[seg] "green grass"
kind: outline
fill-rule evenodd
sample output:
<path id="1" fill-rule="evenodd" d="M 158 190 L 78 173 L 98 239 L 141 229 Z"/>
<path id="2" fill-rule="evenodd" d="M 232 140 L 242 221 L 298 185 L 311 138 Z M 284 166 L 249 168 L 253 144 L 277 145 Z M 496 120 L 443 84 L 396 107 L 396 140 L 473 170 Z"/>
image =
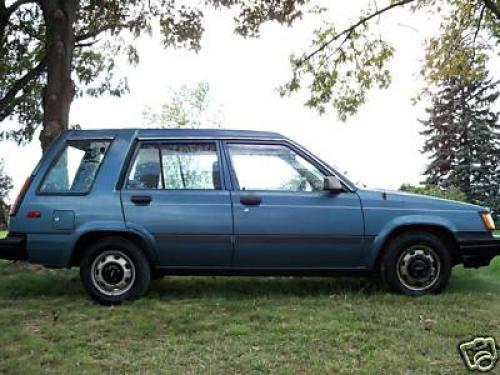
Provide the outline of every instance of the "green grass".
<path id="1" fill-rule="evenodd" d="M 64 373 L 80 372 L 95 373 L 241 373 L 248 374 L 389 373 L 466 373 L 457 351 L 457 344 L 476 335 L 492 335 L 500 340 L 500 258 L 489 267 L 478 270 L 455 269 L 448 291 L 438 296 L 412 298 L 387 293 L 377 282 L 369 279 L 176 277 L 155 281 L 148 295 L 136 301 L 112 308 L 101 307 L 91 302 L 80 287 L 77 270 L 31 270 L 9 263 L 0 263 L 0 373 L 32 373 L 41 372 Z M 430 330 L 424 329 L 425 319 L 436 321 Z"/>
<path id="2" fill-rule="evenodd" d="M 4 238 L 5 236 L 6 238 L 7 232 L 8 231 L 4 231 L 0 230 L 0 239 Z"/>

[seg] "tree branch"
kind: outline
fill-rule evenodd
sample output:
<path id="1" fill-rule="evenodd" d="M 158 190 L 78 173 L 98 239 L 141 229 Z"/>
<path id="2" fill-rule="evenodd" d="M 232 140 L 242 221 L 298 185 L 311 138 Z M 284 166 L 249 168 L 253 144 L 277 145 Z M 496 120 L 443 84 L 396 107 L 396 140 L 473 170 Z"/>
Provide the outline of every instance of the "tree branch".
<path id="1" fill-rule="evenodd" d="M 487 8 L 499 19 L 500 19 L 500 5 L 496 3 L 492 0 L 483 0 L 484 3 Z"/>
<path id="2" fill-rule="evenodd" d="M 367 16 L 360 19 L 359 21 L 345 29 L 335 35 L 329 40 L 306 56 L 298 62 L 299 66 L 309 60 L 318 53 L 322 51 L 327 47 L 336 41 L 342 36 L 347 34 L 351 34 L 356 28 L 364 24 L 374 18 L 379 16 L 384 13 L 394 8 L 398 7 L 403 6 L 416 0 L 401 0 L 385 7 L 380 9 L 373 13 Z"/>
<path id="3" fill-rule="evenodd" d="M 31 3 L 35 3 L 35 0 L 18 0 L 13 3 L 8 7 L 5 6 L 5 0 L 1 0 L 0 3 L 0 41 L 4 39 L 4 35 L 11 16 L 19 7 L 25 4 Z"/>
<path id="4" fill-rule="evenodd" d="M 483 20 L 486 7 L 486 5 L 482 7 L 478 21 L 477 27 L 474 34 L 473 41 L 473 45 L 475 49 L 476 43 L 476 41 L 481 28 L 481 25 Z"/>
<path id="5" fill-rule="evenodd" d="M 75 44 L 75 48 L 79 48 L 90 47 L 94 45 L 100 41 L 102 40 L 100 39 L 94 39 L 94 40 L 87 42 L 83 42 L 77 43 Z"/>
<path id="6" fill-rule="evenodd" d="M 17 0 L 9 6 L 6 10 L 9 16 L 13 13 L 20 7 L 23 5 L 36 2 L 33 0 Z"/>
<path id="7" fill-rule="evenodd" d="M 111 25 L 107 25 L 102 27 L 77 36 L 75 38 L 76 42 L 79 42 L 84 41 L 91 38 L 95 38 L 100 34 L 107 31 L 115 29 L 124 28 L 128 27 L 128 25 L 124 24 L 113 24 Z"/>
<path id="8" fill-rule="evenodd" d="M 2 121 L 9 116 L 8 108 L 16 98 L 17 94 L 22 90 L 33 80 L 37 78 L 42 74 L 46 67 L 47 61 L 45 56 L 34 68 L 27 72 L 24 76 L 17 80 L 4 97 L 0 99 L 0 121 Z"/>

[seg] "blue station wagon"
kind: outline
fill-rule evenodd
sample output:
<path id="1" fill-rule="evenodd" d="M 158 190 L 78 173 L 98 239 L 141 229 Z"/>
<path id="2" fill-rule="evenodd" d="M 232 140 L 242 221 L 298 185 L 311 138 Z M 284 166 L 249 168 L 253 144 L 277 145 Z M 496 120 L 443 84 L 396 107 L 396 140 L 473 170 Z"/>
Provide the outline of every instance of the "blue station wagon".
<path id="1" fill-rule="evenodd" d="M 60 136 L 44 156 L 27 181 L 11 210 L 9 236 L 0 242 L 0 259 L 23 260 L 55 268 L 79 266 L 83 286 L 92 298 L 103 304 L 114 304 L 140 296 L 147 291 L 151 279 L 165 275 L 379 275 L 390 290 L 410 295 L 421 295 L 441 292 L 448 283 L 453 266 L 459 264 L 469 267 L 486 266 L 500 251 L 500 239 L 493 236 L 494 223 L 486 207 L 397 192 L 359 189 L 343 175 L 294 142 L 277 133 L 223 130 L 130 129 L 120 130 L 69 131 Z"/>

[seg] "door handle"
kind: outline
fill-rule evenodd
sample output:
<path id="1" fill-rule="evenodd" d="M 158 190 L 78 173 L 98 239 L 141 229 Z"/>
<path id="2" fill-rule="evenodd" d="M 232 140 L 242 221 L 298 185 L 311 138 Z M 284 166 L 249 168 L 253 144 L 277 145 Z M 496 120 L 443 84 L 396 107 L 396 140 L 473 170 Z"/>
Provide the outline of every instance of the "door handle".
<path id="1" fill-rule="evenodd" d="M 152 197 L 150 196 L 144 195 L 138 196 L 138 195 L 136 196 L 132 196 L 131 198 L 131 202 L 137 205 L 149 205 L 152 200 Z"/>
<path id="2" fill-rule="evenodd" d="M 260 203 L 262 202 L 262 198 L 257 196 L 243 196 L 245 197 L 240 197 L 240 203 L 244 205 L 256 206 L 261 204 Z"/>

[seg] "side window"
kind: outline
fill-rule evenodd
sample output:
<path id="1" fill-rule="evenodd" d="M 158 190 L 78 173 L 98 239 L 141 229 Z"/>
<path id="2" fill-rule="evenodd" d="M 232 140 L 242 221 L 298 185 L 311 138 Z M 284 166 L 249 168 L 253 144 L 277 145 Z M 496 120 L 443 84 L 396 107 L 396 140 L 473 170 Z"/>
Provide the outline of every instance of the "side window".
<path id="1" fill-rule="evenodd" d="M 205 144 L 162 144 L 161 149 L 162 163 L 165 185 L 165 189 L 191 189 L 208 190 L 221 189 L 220 176 L 220 171 L 216 147 L 212 142 Z"/>
<path id="2" fill-rule="evenodd" d="M 155 145 L 150 145 L 146 144 L 141 146 L 136 155 L 136 158 L 130 171 L 130 172 L 127 184 L 127 188 L 132 190 L 153 189 L 162 189 L 160 158 L 159 148 Z"/>
<path id="3" fill-rule="evenodd" d="M 176 143 L 168 144 L 143 144 L 138 152 L 129 174 L 127 188 L 132 190 L 153 189 L 180 190 L 210 190 L 221 189 L 220 170 L 217 152 L 215 143 L 202 143 L 196 144 Z"/>
<path id="4" fill-rule="evenodd" d="M 69 141 L 64 150 L 56 162 L 51 168 L 45 177 L 39 190 L 42 193 L 88 193 L 92 186 L 100 166 L 104 160 L 110 141 L 86 141 Z"/>
<path id="5" fill-rule="evenodd" d="M 324 174 L 308 161 L 286 146 L 280 145 L 248 144 L 229 144 L 228 149 L 233 167 L 240 190 L 260 190 L 305 192 L 310 191 L 318 191 L 323 190 L 324 178 Z"/>

